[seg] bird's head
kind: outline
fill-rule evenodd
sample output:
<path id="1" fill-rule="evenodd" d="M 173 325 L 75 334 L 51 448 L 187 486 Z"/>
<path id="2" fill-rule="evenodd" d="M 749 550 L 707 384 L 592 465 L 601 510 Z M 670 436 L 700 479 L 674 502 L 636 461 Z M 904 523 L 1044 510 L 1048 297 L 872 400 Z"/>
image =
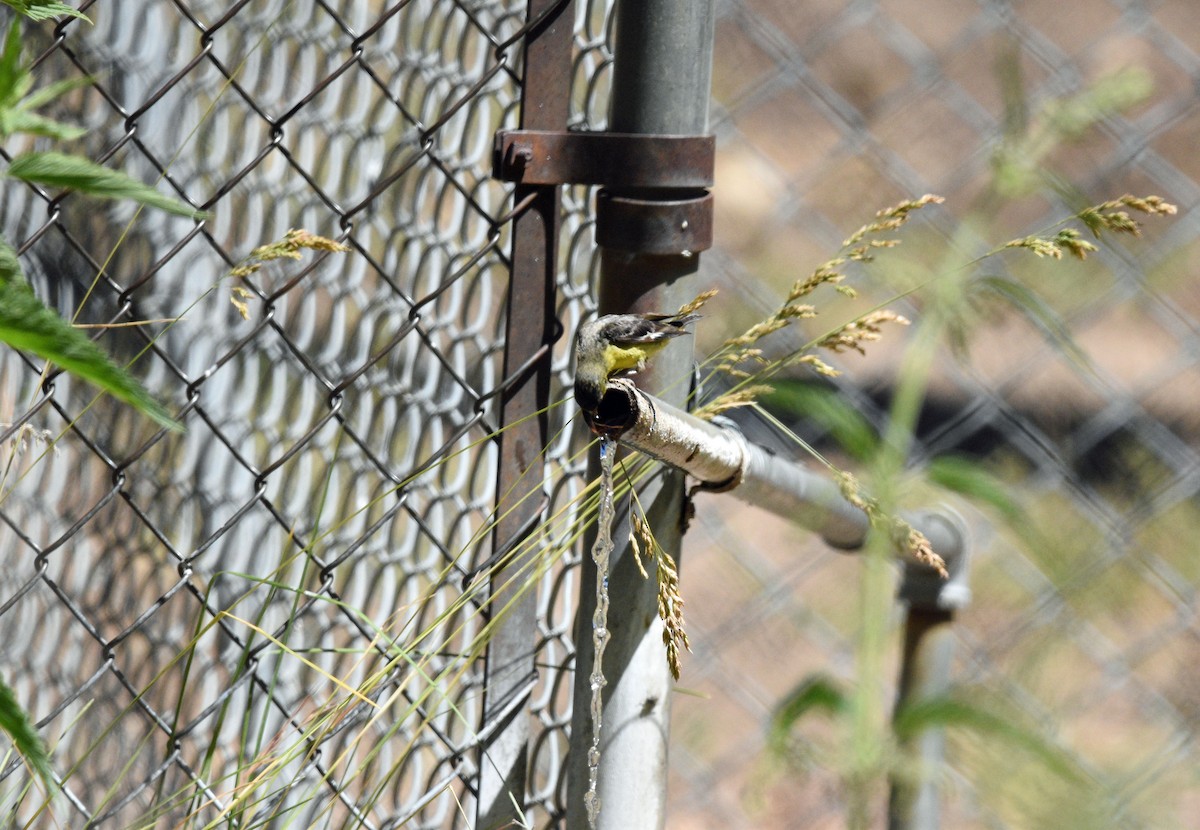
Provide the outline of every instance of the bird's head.
<path id="1" fill-rule="evenodd" d="M 596 370 L 586 366 L 577 367 L 574 388 L 574 397 L 576 402 L 584 412 L 593 415 L 598 411 L 607 387 L 607 376 L 601 364 Z"/>

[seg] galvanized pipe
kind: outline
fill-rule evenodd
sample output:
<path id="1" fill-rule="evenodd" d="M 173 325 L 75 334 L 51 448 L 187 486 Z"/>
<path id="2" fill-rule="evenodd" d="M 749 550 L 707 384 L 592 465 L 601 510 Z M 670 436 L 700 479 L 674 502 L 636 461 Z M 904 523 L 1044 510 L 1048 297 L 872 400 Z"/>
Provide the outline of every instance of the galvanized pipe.
<path id="1" fill-rule="evenodd" d="M 864 544 L 870 525 L 866 514 L 847 501 L 836 483 L 796 462 L 747 441 L 738 431 L 699 418 L 644 391 L 625 378 L 611 381 L 598 415 L 606 430 L 616 433 L 621 443 L 685 472 L 709 490 L 726 491 L 741 500 L 779 515 L 819 534 L 831 547 L 854 551 Z M 903 516 L 927 537 L 935 551 L 946 560 L 951 579 L 943 580 L 927 567 L 916 565 L 906 572 L 902 599 L 922 607 L 957 608 L 966 603 L 965 569 L 956 564 L 965 552 L 965 526 L 952 510 L 943 508 Z"/>
<path id="2" fill-rule="evenodd" d="M 621 443 L 688 473 L 709 490 L 723 491 L 817 532 L 830 545 L 851 551 L 864 545 L 869 527 L 867 515 L 847 501 L 835 483 L 822 476 L 751 443 L 735 430 L 705 421 L 644 392 L 627 379 L 612 380 L 594 422 L 599 428 L 617 435 Z M 934 550 L 945 560 L 950 576 L 944 580 L 927 566 L 906 560 L 898 597 L 907 607 L 904 648 L 896 710 L 947 690 L 955 640 L 952 629 L 953 613 L 969 604 L 969 547 L 965 522 L 951 509 L 944 507 L 903 516 L 929 539 Z M 939 826 L 940 798 L 936 774 L 944 759 L 944 735 L 933 728 L 907 742 L 917 777 L 902 775 L 893 777 L 889 808 L 889 830 L 935 830 Z"/>
<path id="3" fill-rule="evenodd" d="M 601 803 L 597 827 L 607 830 L 657 830 L 665 825 L 669 704 L 673 683 L 664 659 L 655 585 L 636 571 L 626 528 L 617 528 L 608 590 L 612 599 L 604 670 L 608 683 L 604 692 L 602 753 L 598 791 Z M 701 135 L 707 133 L 715 0 L 619 0 L 616 7 L 616 34 L 609 130 L 633 134 Z M 599 303 L 600 313 L 662 312 L 675 310 L 705 287 L 697 278 L 698 247 L 666 252 L 662 244 L 644 245 L 645 240 L 663 241 L 663 234 L 638 226 L 636 217 L 602 233 Z M 587 787 L 587 736 L 591 735 L 589 674 L 593 655 L 591 619 L 595 604 L 595 568 L 585 553 L 577 622 L 572 751 L 568 759 L 567 828 L 579 830 L 588 826 L 583 800 Z M 667 470 L 640 491 L 640 499 L 664 549 L 679 559 L 683 476 Z M 690 374 L 692 359 L 686 348 L 676 346 L 656 358 L 654 369 L 639 376 L 641 384 L 682 404 L 687 393 L 676 381 Z M 606 199 L 678 200 L 680 192 L 611 188 Z"/>
<path id="4" fill-rule="evenodd" d="M 904 628 L 904 641 L 895 713 L 899 714 L 909 705 L 943 695 L 949 690 L 951 669 L 956 642 L 953 626 L 955 612 L 969 604 L 970 545 L 966 543 L 966 524 L 956 515 L 943 513 L 933 516 L 932 521 L 946 521 L 947 514 L 964 542 L 960 554 L 949 562 L 951 577 L 945 581 L 931 579 L 928 570 L 907 565 L 897 596 L 907 609 Z M 937 830 L 940 826 L 941 804 L 939 782 L 945 751 L 944 731 L 939 728 L 932 728 L 904 742 L 901 748 L 912 761 L 912 768 L 892 777 L 888 825 L 889 830 Z"/>
<path id="5" fill-rule="evenodd" d="M 955 645 L 952 610 L 910 608 L 906 617 L 900 684 L 896 708 L 899 713 L 908 704 L 944 694 L 948 690 L 950 671 Z M 911 768 L 902 770 L 892 778 L 889 806 L 888 830 L 938 830 L 941 810 L 939 779 L 944 756 L 944 731 L 939 728 L 931 728 L 901 744 L 901 749 L 911 761 Z"/>

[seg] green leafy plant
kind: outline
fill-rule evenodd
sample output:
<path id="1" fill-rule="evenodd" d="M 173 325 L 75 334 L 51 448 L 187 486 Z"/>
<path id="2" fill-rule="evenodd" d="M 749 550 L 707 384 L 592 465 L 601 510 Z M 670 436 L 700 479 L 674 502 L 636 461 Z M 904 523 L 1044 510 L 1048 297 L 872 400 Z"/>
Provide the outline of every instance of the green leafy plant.
<path id="1" fill-rule="evenodd" d="M 1144 69 L 1127 68 L 1105 76 L 1077 94 L 1049 99 L 1031 116 L 1026 113 L 1019 58 L 1014 57 L 1001 68 L 1006 94 L 1006 127 L 1003 141 L 992 157 L 993 187 L 996 195 L 1006 199 L 1026 195 L 1048 180 L 1046 160 L 1057 148 L 1080 139 L 1106 117 L 1120 112 L 1146 99 L 1152 91 L 1151 77 Z"/>
<path id="2" fill-rule="evenodd" d="M 84 158 L 55 152 L 25 153 L 14 159 L 6 172 L 8 177 L 29 183 L 81 193 L 92 197 L 116 200 L 129 200 L 176 215 L 197 219 L 203 218 L 204 214 L 173 198 L 120 172 L 104 167 Z"/>
<path id="3" fill-rule="evenodd" d="M 125 370 L 118 366 L 87 336 L 42 303 L 24 278 L 15 251 L 0 239 L 0 340 L 13 347 L 35 354 L 59 366 L 129 404 L 163 427 L 177 431 L 183 428 L 154 397 Z"/>
<path id="4" fill-rule="evenodd" d="M 761 402 L 773 412 L 818 424 L 845 454 L 865 467 L 863 478 L 884 511 L 897 508 L 900 493 L 922 492 L 925 503 L 947 492 L 963 495 L 992 515 L 1037 560 L 1054 558 L 1047 528 L 1031 518 L 1011 486 L 974 459 L 948 455 L 910 469 L 908 456 L 936 348 L 944 341 L 963 356 L 987 315 L 999 306 L 1023 316 L 1081 372 L 1094 371 L 1087 355 L 1074 342 L 1069 325 L 1039 285 L 1032 287 L 1012 274 L 1021 270 L 1015 251 L 1033 254 L 1028 262 L 1084 261 L 1114 236 L 1140 236 L 1139 216 L 1169 217 L 1176 209 L 1159 197 L 1127 196 L 1081 207 L 1063 222 L 994 247 L 969 262 L 951 262 L 944 252 L 975 249 L 999 205 L 1047 186 L 1073 205 L 1087 202 L 1047 166 L 1055 150 L 1078 139 L 1102 119 L 1143 99 L 1149 90 L 1145 74 L 1132 69 L 1104 79 L 1078 95 L 1047 102 L 1031 119 L 1022 113 L 1019 90 L 1010 90 L 1010 116 L 1004 141 L 993 159 L 993 183 L 948 245 L 943 240 L 928 257 L 941 263 L 894 269 L 902 275 L 923 274 L 900 282 L 899 295 L 915 295 L 923 307 L 896 378 L 886 432 L 882 434 L 823 384 L 785 376 Z M 955 689 L 947 694 L 915 701 L 889 719 L 883 659 L 890 646 L 891 583 L 882 567 L 890 547 L 879 533 L 866 552 L 860 579 L 855 681 L 841 684 L 820 673 L 807 678 L 780 703 L 768 735 L 772 756 L 794 772 L 816 764 L 834 772 L 842 783 L 849 827 L 867 827 L 884 784 L 912 779 L 912 744 L 924 731 L 945 729 L 955 746 L 996 743 L 1004 748 L 979 759 L 982 768 L 1010 766 L 1020 785 L 999 788 L 994 797 L 1034 826 L 1112 827 L 1114 809 L 1105 814 L 1103 784 L 1055 745 L 1033 724 L 976 689 Z M 834 728 L 834 740 L 804 740 L 815 731 L 805 722 L 820 713 Z M 738 384 L 760 384 L 758 372 L 748 372 Z M 765 369 L 773 366 L 760 353 L 747 356 Z M 818 337 L 793 355 L 809 353 L 821 343 Z M 938 773 L 917 768 L 920 777 Z M 831 270 L 823 265 L 813 277 Z"/>
<path id="5" fill-rule="evenodd" d="M 31 721 L 19 704 L 14 690 L 0 677 L 0 728 L 9 736 L 18 752 L 40 777 L 49 790 L 52 786 L 53 782 L 49 753 Z"/>
<path id="6" fill-rule="evenodd" d="M 27 283 L 14 250 L 0 239 L 0 342 L 39 356 L 130 405 L 161 426 L 175 431 L 183 428 L 125 368 L 117 365 L 81 331 L 43 304 Z M 14 158 L 4 173 L 7 178 L 41 186 L 72 191 L 92 197 L 127 200 L 189 218 L 201 219 L 204 214 L 118 171 L 106 168 L 84 158 L 51 151 L 22 153 Z M 38 114 L 36 110 L 87 81 L 63 81 L 35 90 L 31 72 L 20 65 L 21 42 L 19 21 L 9 25 L 0 59 L 0 138 L 24 135 L 66 140 L 84 134 L 81 129 Z M 33 3 L 8 3 L 37 19 L 67 12 L 54 10 L 59 4 Z"/>
<path id="7" fill-rule="evenodd" d="M 15 249 L 0 238 L 0 342 L 38 356 L 123 401 L 163 427 L 177 432 L 183 428 L 135 377 L 116 363 L 80 329 L 75 327 L 40 301 L 24 277 Z M 15 157 L 4 174 L 8 179 L 110 199 L 125 199 L 182 216 L 200 219 L 204 214 L 120 172 L 105 168 L 83 158 L 55 152 L 28 152 Z M 35 90 L 32 72 L 20 65 L 21 41 L 19 20 L 10 23 L 0 55 L 0 140 L 20 135 L 66 141 L 83 136 L 85 130 L 39 114 L 36 110 L 70 91 L 88 83 L 88 79 L 60 81 Z M 52 792 L 51 757 L 11 688 L 0 678 L 0 726 L 19 753 Z M 64 4 L 42 0 L 3 0 L 5 4 L 34 21 L 66 15 L 87 20 L 84 14 Z M 22 434 L 14 437 L 14 445 L 23 442 Z"/>
<path id="8" fill-rule="evenodd" d="M 63 16 L 69 16 L 91 22 L 84 13 L 68 5 L 57 0 L 2 0 L 3 3 L 25 17 L 36 21 L 52 19 Z"/>

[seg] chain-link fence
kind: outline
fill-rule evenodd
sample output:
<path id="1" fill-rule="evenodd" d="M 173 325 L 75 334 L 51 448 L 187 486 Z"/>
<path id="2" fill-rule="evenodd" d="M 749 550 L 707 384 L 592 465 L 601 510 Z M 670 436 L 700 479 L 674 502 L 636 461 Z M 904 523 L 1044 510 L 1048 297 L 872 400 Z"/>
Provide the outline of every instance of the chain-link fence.
<path id="1" fill-rule="evenodd" d="M 11 754 L 2 769 L 6 820 L 40 826 L 463 826 L 471 824 L 482 735 L 480 637 L 487 597 L 472 569 L 488 558 L 495 496 L 497 419 L 512 215 L 511 187 L 489 178 L 494 131 L 516 125 L 525 21 L 524 3 L 419 1 L 392 4 L 352 2 L 103 2 L 85 5 L 91 21 L 27 27 L 26 54 L 40 83 L 89 78 L 55 113 L 89 131 L 67 149 L 122 170 L 208 212 L 202 224 L 10 184 L 5 188 L 3 225 L 39 294 L 81 323 L 142 324 L 97 329 L 97 342 L 132 368 L 178 415 L 187 433 L 161 435 L 142 417 L 8 349 L 2 367 L 7 472 L 3 479 L 3 672 L 51 748 L 64 793 L 42 814 L 27 769 Z M 541 583 L 537 660 L 548 668 L 527 701 L 535 724 L 531 805 L 544 818 L 558 809 L 569 700 L 561 693 L 574 587 L 569 567 L 557 566 Z M 294 227 L 337 240 L 350 250 L 280 260 L 243 279 L 228 277 L 232 267 Z M 606 8 L 583 6 L 577 54 L 581 87 L 597 75 Z M 572 329 L 586 306 L 590 248 L 575 247 L 564 291 L 564 324 Z M 569 434 L 550 449 L 557 505 L 580 490 L 583 473 Z M 574 233 L 585 217 L 575 202 L 563 226 Z M 582 109 L 601 108 L 595 91 L 578 95 Z M 249 306 L 244 320 L 230 297 Z"/>
<path id="2" fill-rule="evenodd" d="M 32 826 L 472 826 L 484 721 L 480 635 L 489 620 L 475 570 L 491 556 L 498 415 L 512 214 L 511 189 L 489 178 L 493 132 L 516 125 L 525 4 L 460 1 L 97 2 L 84 9 L 94 21 L 31 31 L 26 50 L 43 82 L 91 77 L 56 113 L 90 131 L 69 149 L 126 171 L 211 213 L 203 224 L 8 184 L 1 223 L 41 296 L 86 323 L 158 322 L 97 332 L 185 421 L 185 435 L 158 435 L 144 419 L 10 350 L 0 366 L 7 471 L 0 486 L 2 672 L 52 748 L 64 793 L 40 816 L 27 770 L 10 755 L 0 773 L 5 815 Z M 1163 194 L 1180 214 L 1071 268 L 1010 270 L 1045 293 L 1089 360 L 1081 365 L 1052 330 L 1005 317 L 979 321 L 970 362 L 940 361 L 915 461 L 962 451 L 1012 482 L 1041 546 L 976 512 L 975 603 L 962 617 L 957 681 L 1033 723 L 1105 797 L 1075 804 L 1044 791 L 1038 759 L 958 735 L 951 746 L 946 827 L 1184 826 L 1200 807 L 1194 725 L 1200 714 L 1195 566 L 1188 532 L 1197 527 L 1199 307 L 1187 256 L 1196 245 L 1199 15 L 1189 3 L 724 1 L 719 4 L 712 125 L 719 139 L 716 244 L 702 266 L 724 290 L 697 335 L 701 350 L 776 305 L 781 288 L 825 258 L 877 208 L 932 190 L 949 200 L 924 226 L 933 248 L 973 254 L 1079 208 L 1125 192 Z M 813 768 L 782 770 L 765 752 L 763 722 L 778 700 L 814 670 L 851 675 L 856 560 L 833 553 L 784 524 L 705 495 L 681 568 L 693 643 L 673 717 L 670 827 L 841 827 L 842 794 L 812 732 Z M 539 582 L 529 790 L 535 824 L 553 824 L 562 813 L 575 579 L 571 530 L 545 546 L 564 553 Z M 600 1 L 577 8 L 571 126 L 602 130 L 607 106 L 609 5 Z M 557 316 L 569 335 L 592 307 L 593 249 L 588 190 L 566 189 Z M 550 412 L 547 515 L 572 505 L 585 483 L 569 406 Z M 243 281 L 226 277 L 233 265 L 294 227 L 342 241 L 351 250 L 273 264 Z M 896 349 L 848 368 L 840 393 L 880 425 Z M 1082 130 L 1053 129 L 1055 106 L 1095 90 Z M 997 200 L 997 159 L 1016 146 L 1033 162 Z M 562 400 L 571 378 L 565 337 L 554 350 L 552 401 Z M 246 321 L 229 302 L 233 285 L 253 292 Z"/>

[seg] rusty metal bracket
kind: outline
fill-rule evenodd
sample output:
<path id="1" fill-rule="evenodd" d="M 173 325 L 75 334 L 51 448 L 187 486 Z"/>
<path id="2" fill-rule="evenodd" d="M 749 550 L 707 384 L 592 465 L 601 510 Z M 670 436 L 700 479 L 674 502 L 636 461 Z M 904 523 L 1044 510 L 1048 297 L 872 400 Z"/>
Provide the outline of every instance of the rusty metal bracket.
<path id="1" fill-rule="evenodd" d="M 624 189 L 659 188 L 707 188 L 713 185 L 716 137 L 545 130 L 502 130 L 496 133 L 493 160 L 493 178 L 532 185 L 586 184 Z"/>
<path id="2" fill-rule="evenodd" d="M 604 186 L 597 198 L 597 244 L 607 248 L 645 254 L 671 254 L 702 251 L 711 247 L 713 198 L 707 189 L 714 184 L 715 136 L 702 136 L 542 130 L 504 130 L 496 132 L 493 159 L 493 178 L 528 185 L 584 184 Z"/>

